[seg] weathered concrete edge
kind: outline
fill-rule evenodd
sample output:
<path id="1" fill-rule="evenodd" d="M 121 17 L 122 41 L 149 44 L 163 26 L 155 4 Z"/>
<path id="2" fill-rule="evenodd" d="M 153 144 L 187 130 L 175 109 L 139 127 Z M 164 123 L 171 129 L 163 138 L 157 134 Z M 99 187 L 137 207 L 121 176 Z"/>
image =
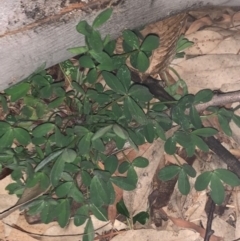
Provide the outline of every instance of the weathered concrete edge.
<path id="1" fill-rule="evenodd" d="M 59 22 L 41 26 L 34 29 L 0 38 L 0 62 L 1 70 L 0 91 L 20 81 L 28 76 L 45 62 L 47 67 L 52 66 L 73 56 L 67 50 L 67 48 L 84 45 L 84 38 L 76 32 L 75 27 L 78 22 L 82 19 L 86 19 L 90 23 L 98 13 L 97 11 L 87 15 L 79 10 L 63 17 Z M 185 10 L 207 6 L 240 6 L 240 0 L 190 0 L 153 0 L 148 2 L 139 0 L 128 0 L 123 4 L 115 8 L 111 19 L 101 30 L 103 34 L 110 33 L 112 37 L 117 37 L 123 29 L 127 28 L 132 29 L 149 23 Z"/>

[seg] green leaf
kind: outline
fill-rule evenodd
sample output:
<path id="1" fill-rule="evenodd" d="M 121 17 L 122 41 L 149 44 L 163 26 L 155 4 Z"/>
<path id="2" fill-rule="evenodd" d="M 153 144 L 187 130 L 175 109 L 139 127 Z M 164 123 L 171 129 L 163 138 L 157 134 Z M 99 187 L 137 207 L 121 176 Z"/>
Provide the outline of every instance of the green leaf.
<path id="1" fill-rule="evenodd" d="M 87 93 L 86 94 L 89 98 L 95 101 L 101 105 L 106 103 L 110 101 L 110 99 L 109 95 L 101 93 L 99 93 L 94 89 L 88 89 Z"/>
<path id="2" fill-rule="evenodd" d="M 77 31 L 82 34 L 86 36 L 90 35 L 91 34 L 93 30 L 91 26 L 84 20 L 82 21 L 80 21 L 76 27 Z"/>
<path id="3" fill-rule="evenodd" d="M 126 217 L 129 218 L 130 216 L 128 211 L 123 200 L 123 199 L 117 203 L 116 207 L 119 214 L 121 214 Z"/>
<path id="4" fill-rule="evenodd" d="M 136 224 L 134 223 L 138 222 L 143 225 L 147 223 L 146 222 L 149 220 L 149 216 L 148 212 L 141 212 L 139 213 L 133 217 L 133 223 Z"/>
<path id="5" fill-rule="evenodd" d="M 212 176 L 212 172 L 208 171 L 207 171 L 203 173 L 198 176 L 195 182 L 195 189 L 198 191 L 204 191 L 202 190 L 206 189 L 210 182 Z"/>
<path id="6" fill-rule="evenodd" d="M 119 80 L 120 80 L 124 87 L 126 91 L 129 89 L 131 82 L 131 74 L 127 66 L 128 65 L 123 64 L 125 65 L 123 65 L 118 69 L 117 74 L 118 75 L 116 75 Z"/>
<path id="7" fill-rule="evenodd" d="M 230 122 L 231 117 L 232 119 L 233 114 L 233 110 L 226 109 L 224 108 L 220 108 L 220 111 L 219 109 L 218 114 L 223 116 L 226 117 Z"/>
<path id="8" fill-rule="evenodd" d="M 75 202 L 80 203 L 84 202 L 84 197 L 80 190 L 77 188 L 75 184 L 70 187 L 72 188 L 67 191 L 69 192 L 68 196 L 73 198 Z"/>
<path id="9" fill-rule="evenodd" d="M 131 55 L 130 57 L 130 61 L 133 67 L 137 69 L 141 72 L 145 72 L 148 68 L 150 64 L 149 59 L 144 52 L 140 51 L 139 52 L 135 54 L 137 55 Z"/>
<path id="10" fill-rule="evenodd" d="M 134 32 L 130 30 L 124 30 L 122 34 L 124 40 L 129 46 L 135 48 L 133 49 L 138 49 L 140 45 L 139 43 L 139 39 L 138 38 Z"/>
<path id="11" fill-rule="evenodd" d="M 101 52 L 103 49 L 103 42 L 101 38 L 100 32 L 95 30 L 91 32 L 91 34 L 87 36 L 87 40 L 91 48 L 96 52 Z"/>
<path id="12" fill-rule="evenodd" d="M 92 69 L 90 69 L 87 75 L 86 80 L 91 84 L 95 83 L 97 81 L 98 77 L 98 73 L 96 69 L 94 68 Z"/>
<path id="13" fill-rule="evenodd" d="M 111 89 L 117 93 L 121 94 L 125 94 L 126 92 L 126 91 L 120 80 L 114 75 L 112 73 L 105 71 L 104 72 L 103 70 L 102 75 L 107 84 Z"/>
<path id="14" fill-rule="evenodd" d="M 128 138 L 128 134 L 126 130 L 119 125 L 118 124 L 114 124 L 113 126 L 113 130 L 116 135 L 125 140 L 129 139 Z"/>
<path id="15" fill-rule="evenodd" d="M 240 180 L 237 175 L 229 170 L 225 169 L 216 169 L 215 171 L 214 169 L 214 174 L 215 174 L 224 182 L 229 185 L 233 187 L 238 186 L 240 185 Z"/>
<path id="16" fill-rule="evenodd" d="M 4 162 L 2 161 L 7 161 L 13 158 L 14 154 L 12 150 L 5 150 L 5 151 L 0 153 L 0 163 Z"/>
<path id="17" fill-rule="evenodd" d="M 3 109 L 4 113 L 7 113 L 9 109 L 8 110 L 8 105 L 6 97 L 4 95 L 0 95 L 0 99 L 1 105 Z"/>
<path id="18" fill-rule="evenodd" d="M 112 155 L 108 157 L 104 160 L 104 164 L 105 170 L 106 170 L 110 172 L 110 174 L 113 174 L 116 170 L 118 166 L 118 160 L 116 156 L 114 155 Z"/>
<path id="19" fill-rule="evenodd" d="M 112 129 L 113 125 L 109 125 L 100 129 L 93 135 L 92 140 L 93 141 L 97 139 L 102 137 L 103 136 Z"/>
<path id="20" fill-rule="evenodd" d="M 158 174 L 158 178 L 163 181 L 167 181 L 172 179 L 177 175 L 178 175 L 181 169 L 179 166 L 175 165 L 170 165 L 168 166 L 167 166 L 161 169 Z"/>
<path id="21" fill-rule="evenodd" d="M 192 134 L 204 137 L 209 137 L 214 135 L 218 133 L 219 132 L 215 129 L 207 127 L 203 128 L 202 128 L 192 131 Z"/>
<path id="22" fill-rule="evenodd" d="M 136 131 L 129 129 L 128 128 L 129 139 L 128 139 L 130 143 L 130 145 L 136 149 L 137 150 L 131 143 L 132 141 L 135 145 L 139 146 L 137 145 L 141 145 L 145 143 L 146 141 L 145 142 L 145 137 L 141 134 L 140 130 Z M 121 147 L 123 147 L 125 143 L 123 143 L 123 146 Z"/>
<path id="23" fill-rule="evenodd" d="M 115 68 L 115 69 L 119 69 L 123 64 L 124 66 L 127 59 L 127 56 L 120 55 L 116 55 L 112 57 L 113 64 Z"/>
<path id="24" fill-rule="evenodd" d="M 36 106 L 36 112 L 37 116 L 39 119 L 42 118 L 46 111 L 47 107 L 45 104 L 39 103 Z M 49 105 L 48 103 L 48 108 L 55 108 L 59 106 L 61 104 L 62 104 L 65 97 L 58 97 L 60 98 L 55 98 Z"/>
<path id="25" fill-rule="evenodd" d="M 177 48 L 176 52 L 178 53 L 189 47 L 193 45 L 194 43 L 185 38 L 184 38 L 183 34 L 182 37 L 181 35 L 177 42 Z"/>
<path id="26" fill-rule="evenodd" d="M 182 167 L 184 172 L 191 177 L 195 178 L 194 177 L 196 176 L 196 172 L 194 168 L 191 166 L 187 164 L 183 164 Z"/>
<path id="27" fill-rule="evenodd" d="M 51 182 L 53 186 L 57 186 L 59 182 L 59 180 L 64 169 L 65 162 L 63 158 L 60 155 L 55 162 L 51 170 L 50 177 Z"/>
<path id="28" fill-rule="evenodd" d="M 104 50 L 107 54 L 108 53 L 111 57 L 114 53 L 114 52 L 116 45 L 116 40 L 112 40 L 110 41 L 105 45 Z"/>
<path id="29" fill-rule="evenodd" d="M 205 90 L 201 90 L 198 92 L 197 93 L 194 98 L 194 104 L 205 103 L 209 101 L 213 98 L 213 94 L 214 95 L 212 90 L 208 89 L 203 89 Z"/>
<path id="30" fill-rule="evenodd" d="M 105 151 L 105 147 L 103 141 L 100 139 L 95 139 L 97 140 L 92 140 L 92 148 L 93 148 L 101 152 L 104 152 Z"/>
<path id="31" fill-rule="evenodd" d="M 224 133 L 229 136 L 232 136 L 232 131 L 229 124 L 229 120 L 224 116 L 222 115 L 218 115 L 218 117 L 219 123 Z"/>
<path id="32" fill-rule="evenodd" d="M 96 176 L 105 182 L 108 182 L 111 175 L 108 171 L 104 170 L 96 169 L 93 171 L 94 176 Z"/>
<path id="33" fill-rule="evenodd" d="M 225 196 L 224 186 L 223 185 L 221 181 L 218 176 L 213 174 L 211 178 L 211 181 L 210 186 L 211 190 L 210 195 L 212 199 L 217 205 L 221 205 L 223 203 Z"/>
<path id="34" fill-rule="evenodd" d="M 89 134 L 84 135 L 80 140 L 78 144 L 78 149 L 80 154 L 84 155 L 89 153 L 91 145 L 91 139 L 93 134 L 91 133 L 87 133 Z"/>
<path id="35" fill-rule="evenodd" d="M 52 96 L 53 90 L 53 89 L 51 85 L 47 86 L 46 86 L 40 89 L 40 94 L 41 98 L 50 98 L 51 94 Z"/>
<path id="36" fill-rule="evenodd" d="M 83 170 L 82 171 L 81 173 L 82 179 L 83 184 L 87 186 L 87 187 L 90 186 L 91 180 L 92 179 L 90 175 L 87 171 Z"/>
<path id="37" fill-rule="evenodd" d="M 84 229 L 83 241 L 93 241 L 94 239 L 95 233 L 93 225 L 91 218 L 89 218 L 86 225 Z"/>
<path id="38" fill-rule="evenodd" d="M 72 86 L 75 90 L 83 95 L 85 95 L 85 92 L 81 85 L 80 86 L 77 82 L 73 81 L 72 84 Z"/>
<path id="39" fill-rule="evenodd" d="M 30 143 L 31 139 L 30 135 L 28 131 L 22 128 L 14 128 L 14 136 L 21 145 L 26 145 Z"/>
<path id="40" fill-rule="evenodd" d="M 190 157 L 194 156 L 195 152 L 195 145 L 192 141 L 188 147 L 185 147 L 186 151 L 188 157 Z"/>
<path id="41" fill-rule="evenodd" d="M 175 154 L 176 150 L 176 142 L 174 138 L 175 137 L 171 137 L 169 138 L 168 138 L 164 145 L 164 149 L 167 154 L 171 155 Z"/>
<path id="42" fill-rule="evenodd" d="M 240 127 L 240 116 L 233 114 L 233 115 L 232 119 L 237 126 Z"/>
<path id="43" fill-rule="evenodd" d="M 127 174 L 127 178 L 131 183 L 135 185 L 135 187 L 136 187 L 138 179 L 138 178 L 137 174 L 133 166 L 129 166 L 131 167 L 129 168 Z"/>
<path id="44" fill-rule="evenodd" d="M 127 97 L 124 101 L 124 110 L 126 107 L 131 114 L 132 118 L 138 122 L 140 124 L 145 124 L 147 123 L 147 119 L 145 114 L 141 107 L 130 97 Z"/>
<path id="45" fill-rule="evenodd" d="M 39 172 L 39 178 L 40 186 L 43 190 L 47 190 L 50 185 L 50 181 L 49 178 L 45 173 L 41 172 L 40 174 Z"/>
<path id="46" fill-rule="evenodd" d="M 180 144 L 182 146 L 186 148 L 188 148 L 192 143 L 191 134 L 188 133 L 183 131 L 178 131 L 174 133 L 174 135 L 176 142 Z"/>
<path id="47" fill-rule="evenodd" d="M 94 176 L 91 182 L 90 187 L 90 199 L 92 203 L 99 207 L 103 205 L 104 204 L 108 204 L 109 202 L 109 198 L 108 193 L 106 189 L 106 182 L 105 182 L 97 176 Z"/>
<path id="48" fill-rule="evenodd" d="M 5 93 L 11 96 L 11 102 L 14 102 L 23 97 L 26 95 L 30 88 L 30 84 L 25 82 L 22 82 L 22 83 L 15 85 L 5 90 Z"/>
<path id="49" fill-rule="evenodd" d="M 189 193 L 190 189 L 190 185 L 188 177 L 184 171 L 182 169 L 179 173 L 178 182 L 178 188 L 180 192 L 184 195 L 187 195 Z"/>
<path id="50" fill-rule="evenodd" d="M 39 125 L 33 129 L 32 133 L 34 137 L 42 137 L 52 130 L 53 129 L 55 125 L 52 123 L 44 123 L 40 125 Z"/>
<path id="51" fill-rule="evenodd" d="M 112 13 L 113 10 L 111 8 L 107 8 L 109 9 L 106 9 L 97 16 L 94 20 L 92 26 L 94 28 L 99 28 L 101 26 L 111 17 Z"/>
<path id="52" fill-rule="evenodd" d="M 129 169 L 131 165 L 128 161 L 125 161 L 121 163 L 118 168 L 118 172 L 120 173 L 124 173 Z"/>
<path id="53" fill-rule="evenodd" d="M 151 51 L 157 48 L 158 48 L 159 44 L 159 37 L 155 35 L 148 35 L 143 41 L 142 45 L 141 43 L 141 48 L 139 48 L 143 51 Z"/>
<path id="54" fill-rule="evenodd" d="M 190 120 L 193 126 L 197 129 L 202 127 L 202 122 L 200 116 L 195 107 L 195 106 L 192 105 L 190 108 L 190 114 L 189 112 Z"/>
<path id="55" fill-rule="evenodd" d="M 135 84 L 131 86 L 128 92 L 131 97 L 138 101 L 147 102 L 148 102 L 153 99 L 153 95 L 150 93 L 148 88 L 142 85 L 138 84 Z"/>
<path id="56" fill-rule="evenodd" d="M 66 148 L 68 149 L 66 149 L 62 152 L 61 156 L 64 161 L 68 163 L 74 162 L 77 156 L 77 155 L 76 151 Z"/>
<path id="57" fill-rule="evenodd" d="M 90 210 L 91 208 L 91 210 L 93 214 L 98 220 L 106 222 L 107 220 L 108 222 L 107 214 L 107 210 L 101 207 L 95 206 L 97 205 L 92 204 Z"/>
<path id="58" fill-rule="evenodd" d="M 19 196 L 20 194 L 21 196 L 24 190 L 24 188 L 21 184 L 17 183 L 11 183 L 9 184 L 4 188 L 8 191 L 9 191 L 9 194 L 15 194 Z"/>
<path id="59" fill-rule="evenodd" d="M 166 141 L 166 138 L 164 129 L 155 121 L 154 120 L 153 124 L 155 128 L 155 131 L 158 137 L 159 137 L 164 141 Z"/>
<path id="60" fill-rule="evenodd" d="M 85 55 L 81 57 L 80 56 L 79 61 L 80 67 L 89 68 L 94 68 L 95 66 L 95 65 L 91 57 L 86 55 Z"/>
<path id="61" fill-rule="evenodd" d="M 61 175 L 61 180 L 68 182 L 72 182 L 73 181 L 73 177 L 67 172 L 66 173 L 66 164 L 64 169 L 65 169 L 64 173 L 63 171 Z M 67 167 L 68 169 L 69 167 L 70 166 Z M 72 172 L 75 173 L 75 172 L 76 171 Z"/>
<path id="62" fill-rule="evenodd" d="M 70 215 L 70 204 L 69 199 L 64 199 L 66 200 L 60 200 L 60 202 L 57 206 L 55 210 L 55 213 L 58 214 L 57 217 L 58 224 L 59 224 L 61 228 L 63 228 L 68 224 L 71 213 Z"/>
<path id="63" fill-rule="evenodd" d="M 88 51 L 88 47 L 86 46 L 83 46 L 79 47 L 75 47 L 67 49 L 69 52 L 75 55 L 79 55 L 87 52 Z"/>
<path id="64" fill-rule="evenodd" d="M 12 144 L 14 139 L 14 135 L 13 131 L 14 133 L 13 129 L 10 129 L 6 131 L 4 135 L 0 138 L 0 147 L 2 148 L 6 147 L 10 147 Z"/>
<path id="65" fill-rule="evenodd" d="M 165 104 L 160 102 L 155 102 L 157 103 L 153 103 L 151 110 L 152 110 L 156 112 L 161 112 L 167 109 L 167 108 Z"/>
<path id="66" fill-rule="evenodd" d="M 178 124 L 184 129 L 182 130 L 188 130 L 190 126 L 189 121 L 189 117 L 185 115 L 184 108 L 178 104 L 179 105 L 174 106 L 172 109 L 172 120 Z"/>
<path id="67" fill-rule="evenodd" d="M 103 70 L 110 71 L 114 70 L 114 66 L 111 58 L 107 53 L 103 52 L 96 52 L 92 50 L 90 51 L 89 52 L 95 60 L 99 63 L 101 64 L 96 67 L 100 70 Z"/>
<path id="68" fill-rule="evenodd" d="M 7 131 L 11 129 L 11 125 L 7 122 L 3 121 L 0 121 L 0 135 L 2 135 Z"/>
<path id="69" fill-rule="evenodd" d="M 89 216 L 88 213 L 88 209 L 87 205 L 83 205 L 85 206 L 80 207 L 77 211 L 74 217 L 74 223 L 76 226 L 80 226 L 85 223 L 85 222 Z"/>
<path id="70" fill-rule="evenodd" d="M 38 200 L 40 201 L 33 206 L 29 207 L 29 209 L 27 213 L 30 215 L 35 215 L 39 213 L 43 210 L 45 205 L 44 206 L 44 201 L 40 200 Z"/>
<path id="71" fill-rule="evenodd" d="M 43 208 L 40 213 L 40 217 L 42 222 L 46 224 L 50 223 L 56 216 L 56 215 L 52 206 L 49 202 L 44 201 L 42 204 L 43 206 Z"/>
<path id="72" fill-rule="evenodd" d="M 195 135 L 192 134 L 191 137 L 194 145 L 195 145 L 201 150 L 205 152 L 208 152 L 209 151 L 209 147 L 208 146 L 199 136 Z"/>
<path id="73" fill-rule="evenodd" d="M 148 124 L 143 127 L 143 131 L 142 133 L 145 137 L 147 141 L 147 142 L 152 143 L 154 141 L 155 135 L 155 131 L 154 127 L 152 123 L 146 123 Z"/>
<path id="74" fill-rule="evenodd" d="M 87 115 L 90 113 L 91 109 L 92 106 L 90 105 L 92 105 L 89 100 L 88 98 L 84 98 L 83 107 L 83 112 L 86 116 Z"/>
<path id="75" fill-rule="evenodd" d="M 90 131 L 86 128 L 83 126 L 74 126 L 74 132 L 77 136 L 81 136 L 80 137 L 85 135 L 89 133 Z"/>
<path id="76" fill-rule="evenodd" d="M 68 195 L 69 192 L 71 188 L 74 184 L 71 182 L 66 182 L 57 187 L 55 191 L 56 195 L 60 198 L 62 198 Z"/>
<path id="77" fill-rule="evenodd" d="M 11 178 L 15 181 L 20 180 L 18 179 L 22 178 L 22 174 L 23 175 L 20 169 L 18 169 L 14 170 L 11 174 Z"/>
<path id="78" fill-rule="evenodd" d="M 58 155 L 61 155 L 64 150 L 59 150 L 57 151 L 52 153 L 45 158 L 36 166 L 34 171 L 37 172 L 40 170 L 49 163 L 56 158 L 60 156 Z"/>
<path id="79" fill-rule="evenodd" d="M 134 180 L 131 180 L 131 177 L 130 179 L 126 177 L 122 177 L 118 176 L 117 177 L 113 176 L 115 177 L 111 177 L 111 181 L 116 185 L 124 190 L 129 191 L 134 190 L 136 188 L 136 184 Z"/>
<path id="80" fill-rule="evenodd" d="M 27 118 L 31 118 L 32 114 L 33 116 L 34 108 L 29 106 L 24 106 L 21 110 L 22 115 L 26 117 Z"/>
<path id="81" fill-rule="evenodd" d="M 148 159 L 147 159 L 143 157 L 137 157 L 132 161 L 132 165 L 136 167 L 143 168 L 148 166 L 149 164 L 149 163 Z"/>

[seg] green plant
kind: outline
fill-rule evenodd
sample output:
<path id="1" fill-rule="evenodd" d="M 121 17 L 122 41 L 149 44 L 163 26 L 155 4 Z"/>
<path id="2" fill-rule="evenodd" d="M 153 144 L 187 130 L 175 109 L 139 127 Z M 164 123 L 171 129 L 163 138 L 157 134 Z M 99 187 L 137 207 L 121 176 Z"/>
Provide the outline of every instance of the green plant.
<path id="1" fill-rule="evenodd" d="M 2 167 L 7 167 L 13 170 L 11 175 L 14 182 L 6 187 L 10 194 L 15 194 L 20 197 L 25 189 L 39 184 L 42 190 L 49 190 L 46 194 L 39 197 L 28 205 L 30 215 L 40 213 L 42 222 L 49 223 L 55 218 L 61 227 L 65 227 L 69 221 L 71 206 L 74 202 L 81 204 L 74 217 L 74 222 L 77 226 L 83 224 L 87 219 L 84 240 L 93 240 L 93 227 L 90 214 L 95 215 L 99 220 L 107 221 L 107 214 L 106 207 L 114 202 L 115 198 L 114 184 L 125 190 L 132 190 L 136 188 L 138 178 L 134 167 L 145 168 L 148 164 L 148 160 L 139 156 L 131 162 L 127 160 L 120 165 L 115 155 L 106 152 L 106 146 L 114 144 L 114 148 L 121 150 L 126 142 L 130 143 L 133 148 L 138 149 L 138 145 L 148 142 L 152 143 L 157 137 L 165 141 L 165 151 L 170 154 L 174 154 L 177 142 L 185 148 L 189 156 L 193 155 L 196 147 L 204 151 L 208 151 L 208 147 L 201 138 L 217 134 L 215 129 L 202 127 L 201 117 L 195 108 L 196 104 L 209 101 L 214 94 L 208 90 L 201 91 L 194 96 L 187 94 L 172 104 L 170 117 L 165 111 L 169 108 L 165 103 L 158 101 L 153 101 L 153 96 L 145 86 L 133 82 L 131 78 L 131 72 L 125 61 L 129 59 L 133 68 L 141 72 L 146 71 L 149 66 L 149 58 L 153 50 L 159 46 L 159 38 L 155 35 L 149 35 L 142 39 L 132 31 L 126 29 L 123 33 L 123 53 L 115 54 L 116 41 L 107 36 L 102 38 L 98 28 L 110 18 L 112 10 L 108 9 L 98 15 L 90 26 L 86 21 L 81 21 L 77 26 L 77 31 L 85 36 L 86 46 L 72 48 L 68 51 L 80 56 L 78 60 L 80 65 L 86 71 L 82 71 L 69 60 L 59 64 L 69 82 L 56 81 L 44 70 L 39 70 L 19 84 L 8 89 L 1 96 L 3 110 L 6 114 L 6 119 L 0 122 L 0 161 Z M 199 190 L 206 188 L 209 183 L 212 188 L 222 187 L 222 181 L 233 186 L 240 184 L 239 179 L 232 173 L 226 170 L 216 170 L 207 174 L 201 174 L 196 181 L 195 187 Z M 197 174 L 194 169 L 189 165 L 166 167 L 160 171 L 159 177 L 164 180 L 168 180 L 177 175 L 179 189 L 185 196 L 190 190 L 188 176 L 193 177 Z M 228 123 L 232 119 L 240 126 L 240 118 L 230 110 L 213 108 L 212 112 L 221 118 L 220 122 L 225 132 L 229 134 Z M 165 132 L 173 126 L 173 121 L 181 128 L 171 137 L 166 140 Z M 12 102 L 18 102 L 21 108 L 14 113 L 7 103 L 8 99 Z M 222 202 L 222 191 L 219 198 L 212 190 L 212 196 L 216 203 Z M 119 173 L 126 173 L 125 177 L 114 175 L 117 169 Z M 144 214 L 134 219 L 140 220 L 147 218 Z M 71 85 L 70 90 L 66 91 L 66 85 Z M 204 179 L 204 185 L 199 181 Z M 100 81 L 103 77 L 104 83 Z"/>

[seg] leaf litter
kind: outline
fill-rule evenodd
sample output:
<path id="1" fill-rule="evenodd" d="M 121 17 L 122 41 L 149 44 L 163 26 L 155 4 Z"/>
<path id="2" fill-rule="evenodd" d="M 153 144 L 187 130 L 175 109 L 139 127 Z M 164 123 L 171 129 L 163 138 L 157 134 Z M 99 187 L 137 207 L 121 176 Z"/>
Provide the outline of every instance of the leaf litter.
<path id="1" fill-rule="evenodd" d="M 179 192 L 177 188 L 174 189 L 168 204 L 161 209 L 169 218 L 164 227 L 156 228 L 150 220 L 145 226 L 137 226 L 141 229 L 133 230 L 128 230 L 129 226 L 118 220 L 116 213 L 116 203 L 123 197 L 126 206 L 129 212 L 132 216 L 139 212 L 148 210 L 148 196 L 152 189 L 152 183 L 157 170 L 162 167 L 167 163 L 175 163 L 175 159 L 172 156 L 164 155 L 163 146 L 163 142 L 159 141 L 142 146 L 139 153 L 133 150 L 129 150 L 125 153 L 130 161 L 139 154 L 149 159 L 150 163 L 148 167 L 143 169 L 137 168 L 139 179 L 138 185 L 136 190 L 128 192 L 115 187 L 115 192 L 118 194 L 114 203 L 108 210 L 108 217 L 111 221 L 104 223 L 94 219 L 93 218 L 94 228 L 102 228 L 96 232 L 97 234 L 107 233 L 113 229 L 124 230 L 110 240 L 160 240 L 187 240 L 202 240 L 204 233 L 204 229 L 200 227 L 200 223 L 206 228 L 207 216 L 204 210 L 207 202 L 207 196 L 206 192 L 196 192 L 193 188 L 188 196 L 182 196 Z M 207 88 L 224 92 L 232 91 L 240 89 L 239 80 L 240 73 L 239 62 L 239 45 L 240 35 L 238 26 L 240 22 L 240 13 L 229 9 L 222 10 L 198 11 L 192 13 L 195 17 L 194 21 L 187 22 L 185 32 L 188 39 L 194 42 L 193 46 L 185 51 L 186 55 L 184 59 L 177 59 L 172 61 L 172 65 L 181 77 L 187 83 L 190 93 L 195 93 L 202 89 Z M 11 241 L 15 240 L 16 235 L 19 239 L 27 241 L 38 240 L 40 236 L 35 236 L 8 226 L 3 222 L 15 224 L 28 232 L 49 235 L 57 235 L 76 234 L 83 233 L 83 228 L 76 228 L 72 221 L 65 230 L 59 228 L 56 223 L 31 225 L 27 223 L 23 215 L 18 212 L 11 213 L 11 215 L 4 219 L 0 226 L 1 234 L 0 238 L 3 240 L 8 236 L 7 240 Z M 214 236 L 209 240 L 215 241 L 222 240 L 221 237 L 227 240 L 231 240 L 239 238 L 239 199 L 239 192 L 236 190 L 228 190 L 231 194 L 229 199 L 221 214 L 216 216 L 213 221 Z M 193 165 L 199 173 L 205 170 L 218 168 L 224 164 L 211 154 L 205 155 L 201 151 L 197 157 L 197 161 L 193 161 Z M 4 200 L 0 206 L 1 210 L 6 209 L 6 203 L 14 205 L 17 199 L 13 196 L 7 196 L 5 191 L 6 181 L 10 182 L 9 178 L 5 178 L 1 183 L 0 200 Z M 227 147 L 233 153 L 239 156 L 240 134 L 235 127 L 233 130 L 233 137 L 236 141 L 232 140 L 228 141 Z M 40 240 L 66 240 L 66 237 L 60 237 L 50 238 L 44 235 Z M 151 32 L 159 33 L 157 22 L 155 28 L 151 26 Z M 185 158 L 180 155 L 178 157 L 181 163 L 185 163 Z M 17 112 L 20 106 L 12 106 L 13 110 Z M 79 240 L 79 236 L 71 237 L 71 240 Z M 0 118 L 5 118 L 3 112 Z M 100 240 L 109 240 L 106 234 L 106 238 Z M 55 72 L 54 67 L 49 70 Z M 190 183 L 193 187 L 194 179 Z M 21 101 L 16 104 L 21 106 Z M 159 56 L 154 56 L 157 60 Z M 230 126 L 234 128 L 234 123 Z M 118 157 L 121 161 L 120 153 Z"/>

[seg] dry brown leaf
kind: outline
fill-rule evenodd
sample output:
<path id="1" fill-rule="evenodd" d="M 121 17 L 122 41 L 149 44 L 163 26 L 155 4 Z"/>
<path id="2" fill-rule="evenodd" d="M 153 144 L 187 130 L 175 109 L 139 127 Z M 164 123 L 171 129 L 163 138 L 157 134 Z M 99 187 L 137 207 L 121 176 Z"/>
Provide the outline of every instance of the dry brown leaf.
<path id="1" fill-rule="evenodd" d="M 199 241 L 199 234 L 196 232 L 192 230 L 179 230 L 178 232 L 170 231 L 163 230 L 159 231 L 151 229 L 141 229 L 137 230 L 131 230 L 121 233 L 114 237 L 111 241 L 139 241 L 147 241 L 145 240 L 154 241 L 160 241 L 158 240 L 165 241 Z"/>
<path id="2" fill-rule="evenodd" d="M 238 12 L 234 14 L 232 18 L 232 21 L 233 25 L 236 29 L 240 29 L 240 12 Z"/>
<path id="3" fill-rule="evenodd" d="M 165 158 L 166 162 L 179 165 L 179 163 L 182 164 L 186 164 L 186 161 L 181 157 L 177 154 L 175 154 L 175 158 L 173 155 L 165 154 Z M 176 159 L 177 157 L 177 161 Z"/>
<path id="4" fill-rule="evenodd" d="M 42 190 L 39 183 L 38 184 L 31 188 L 25 188 L 25 189 L 21 197 L 14 206 L 11 207 L 5 211 L 1 212 L 0 215 L 0 219 L 2 219 L 6 217 L 11 213 L 18 209 L 24 205 L 42 195 L 48 191 L 46 190 Z"/>
<path id="5" fill-rule="evenodd" d="M 186 35 L 192 34 L 193 33 L 197 31 L 201 28 L 205 26 L 213 25 L 211 24 L 213 23 L 210 17 L 209 16 L 205 16 L 207 17 L 204 17 L 193 22 L 188 29 L 185 34 Z"/>
<path id="6" fill-rule="evenodd" d="M 108 206 L 108 217 L 111 222 L 114 223 L 115 220 L 117 215 L 117 211 L 116 204 L 122 199 L 123 195 L 123 190 L 114 184 L 113 185 L 115 192 L 115 200 L 113 204 Z"/>
<path id="7" fill-rule="evenodd" d="M 132 215 L 136 214 L 142 211 L 146 211 L 148 207 L 148 197 L 152 190 L 152 181 L 158 167 L 164 167 L 164 141 L 158 139 L 148 146 L 148 147 L 143 153 L 138 155 L 144 157 L 149 160 L 149 165 L 145 168 L 135 168 L 138 176 L 138 181 L 136 190 L 130 191 L 124 191 L 123 196 L 124 202 L 131 216 Z M 178 128 L 177 126 L 166 133 L 167 138 L 171 136 Z M 136 155 L 133 156 L 136 157 Z"/>
<path id="8" fill-rule="evenodd" d="M 65 240 L 77 241 L 81 240 L 82 236 L 84 232 L 84 229 L 86 225 L 86 221 L 83 225 L 77 227 L 77 226 L 74 225 L 74 222 L 72 218 L 66 228 L 61 228 L 58 223 L 54 222 L 51 227 L 47 229 L 44 233 L 44 235 L 56 236 L 50 238 L 46 236 L 41 238 L 41 241 L 67 241 Z M 93 226 L 95 231 L 95 235 L 104 233 L 113 229 L 120 230 L 126 229 L 127 227 L 126 225 L 121 222 L 117 220 L 115 220 L 114 224 L 108 221 L 106 222 L 98 220 L 95 216 L 91 215 L 91 219 L 93 223 Z M 62 235 L 69 235 L 68 237 L 60 236 Z"/>
<path id="9" fill-rule="evenodd" d="M 189 92 L 194 94 L 203 89 L 221 90 L 224 91 L 231 89 L 239 90 L 240 88 L 239 83 L 240 77 L 240 55 L 230 54 L 213 54 L 207 55 L 199 56 L 195 58 L 184 60 L 178 63 L 173 63 L 174 68 L 186 83 L 188 87 Z"/>
<path id="10" fill-rule="evenodd" d="M 141 32 L 144 37 L 150 34 L 154 34 L 158 35 L 160 39 L 160 43 L 159 47 L 155 50 L 150 58 L 150 65 L 148 69 L 143 75 L 152 75 L 157 74 L 162 71 L 167 67 L 174 57 L 175 53 L 176 44 L 179 37 L 182 32 L 187 17 L 186 13 L 181 13 L 168 18 L 158 22 L 147 25 Z M 122 53 L 122 38 L 119 38 L 117 42 L 116 53 Z M 130 68 L 132 68 L 128 61 L 127 63 Z"/>
<path id="11" fill-rule="evenodd" d="M 205 235 L 205 229 L 204 229 L 197 225 L 193 223 L 179 218 L 175 218 L 170 216 L 169 218 L 175 225 L 179 227 L 192 229 L 198 232 L 203 239 Z M 224 240 L 220 237 L 218 237 L 214 235 L 213 234 L 210 238 L 210 241 L 219 241 Z"/>
<path id="12" fill-rule="evenodd" d="M 232 152 L 230 153 L 237 157 L 239 158 L 240 156 L 240 149 L 231 149 L 228 151 Z"/>
<path id="13" fill-rule="evenodd" d="M 238 31 L 228 30 L 217 27 L 211 27 L 213 28 L 209 28 L 199 31 L 198 31 L 192 34 L 186 35 L 186 37 L 189 40 L 194 42 L 194 45 L 189 48 L 185 51 L 186 55 L 196 55 L 217 54 L 237 54 L 240 46 L 239 47 L 240 32 Z"/>

